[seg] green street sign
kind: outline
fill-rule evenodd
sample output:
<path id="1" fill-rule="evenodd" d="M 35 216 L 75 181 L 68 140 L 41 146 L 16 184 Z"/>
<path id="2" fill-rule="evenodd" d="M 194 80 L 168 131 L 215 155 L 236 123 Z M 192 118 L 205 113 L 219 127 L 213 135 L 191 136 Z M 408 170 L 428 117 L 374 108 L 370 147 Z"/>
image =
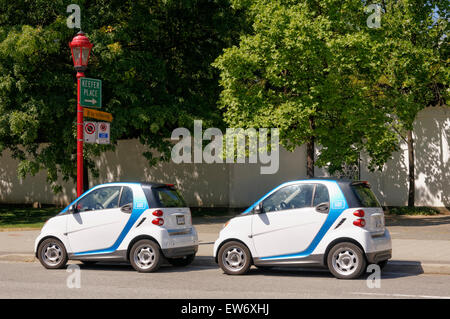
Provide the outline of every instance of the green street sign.
<path id="1" fill-rule="evenodd" d="M 102 100 L 102 94 L 101 90 L 102 86 L 101 80 L 82 77 L 80 80 L 80 102 L 81 106 L 85 107 L 96 108 L 101 108 Z"/>

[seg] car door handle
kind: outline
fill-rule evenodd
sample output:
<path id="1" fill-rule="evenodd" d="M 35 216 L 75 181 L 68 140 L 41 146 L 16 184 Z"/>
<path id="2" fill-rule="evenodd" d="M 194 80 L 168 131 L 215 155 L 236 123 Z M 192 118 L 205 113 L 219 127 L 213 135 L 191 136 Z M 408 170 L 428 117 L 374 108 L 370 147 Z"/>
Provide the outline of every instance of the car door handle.
<path id="1" fill-rule="evenodd" d="M 329 204 L 327 203 L 322 203 L 317 206 L 316 206 L 315 210 L 318 212 L 323 213 L 328 213 L 329 209 Z"/>
<path id="2" fill-rule="evenodd" d="M 132 204 L 128 204 L 123 206 L 119 209 L 123 212 L 126 213 L 131 213 L 132 211 Z"/>

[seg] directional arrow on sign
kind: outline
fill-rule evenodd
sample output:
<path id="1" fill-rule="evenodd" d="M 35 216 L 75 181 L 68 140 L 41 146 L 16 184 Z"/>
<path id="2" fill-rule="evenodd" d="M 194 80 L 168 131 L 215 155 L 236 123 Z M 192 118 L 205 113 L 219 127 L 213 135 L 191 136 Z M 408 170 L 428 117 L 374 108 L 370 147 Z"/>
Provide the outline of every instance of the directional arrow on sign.
<path id="1" fill-rule="evenodd" d="M 88 100 L 90 99 L 85 99 L 85 101 L 93 104 L 96 104 L 97 100 L 93 99 Z"/>

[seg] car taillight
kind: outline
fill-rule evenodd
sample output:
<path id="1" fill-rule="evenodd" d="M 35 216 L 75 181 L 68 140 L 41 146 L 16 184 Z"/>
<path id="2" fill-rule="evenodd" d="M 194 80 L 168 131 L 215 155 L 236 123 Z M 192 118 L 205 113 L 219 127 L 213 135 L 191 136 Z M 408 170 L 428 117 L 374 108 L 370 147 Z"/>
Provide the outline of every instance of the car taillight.
<path id="1" fill-rule="evenodd" d="M 152 213 L 154 216 L 160 217 L 163 216 L 163 211 L 159 210 L 157 210 Z"/>
<path id="2" fill-rule="evenodd" d="M 353 220 L 353 224 L 356 226 L 360 227 L 364 227 L 365 225 L 365 220 L 363 219 L 358 219 L 354 221 Z"/>
<path id="3" fill-rule="evenodd" d="M 363 210 L 359 209 L 361 210 L 357 210 L 352 214 L 355 216 L 360 217 L 364 217 L 365 215 L 365 214 L 364 210 Z"/>
<path id="4" fill-rule="evenodd" d="M 164 219 L 162 218 L 156 218 L 152 220 L 152 223 L 156 225 L 161 226 L 164 224 Z"/>

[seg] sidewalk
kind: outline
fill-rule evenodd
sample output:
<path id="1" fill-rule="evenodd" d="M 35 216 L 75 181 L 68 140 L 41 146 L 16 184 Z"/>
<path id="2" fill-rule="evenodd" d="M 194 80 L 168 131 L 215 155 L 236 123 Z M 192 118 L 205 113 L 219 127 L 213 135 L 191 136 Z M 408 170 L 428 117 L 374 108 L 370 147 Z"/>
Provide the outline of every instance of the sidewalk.
<path id="1" fill-rule="evenodd" d="M 386 217 L 386 224 L 392 236 L 393 250 L 393 256 L 384 270 L 391 272 L 406 272 L 434 274 L 450 274 L 450 216 L 436 216 L 431 217 Z M 8 231 L 0 232 L 0 261 L 10 261 L 31 262 L 35 261 L 33 251 L 34 239 L 38 236 L 39 230 L 31 230 L 29 231 Z M 230 217 L 203 217 L 194 219 L 194 224 L 199 234 L 200 244 L 198 254 L 198 262 L 205 263 L 214 263 L 212 256 L 213 243 L 217 238 L 222 226 Z"/>

